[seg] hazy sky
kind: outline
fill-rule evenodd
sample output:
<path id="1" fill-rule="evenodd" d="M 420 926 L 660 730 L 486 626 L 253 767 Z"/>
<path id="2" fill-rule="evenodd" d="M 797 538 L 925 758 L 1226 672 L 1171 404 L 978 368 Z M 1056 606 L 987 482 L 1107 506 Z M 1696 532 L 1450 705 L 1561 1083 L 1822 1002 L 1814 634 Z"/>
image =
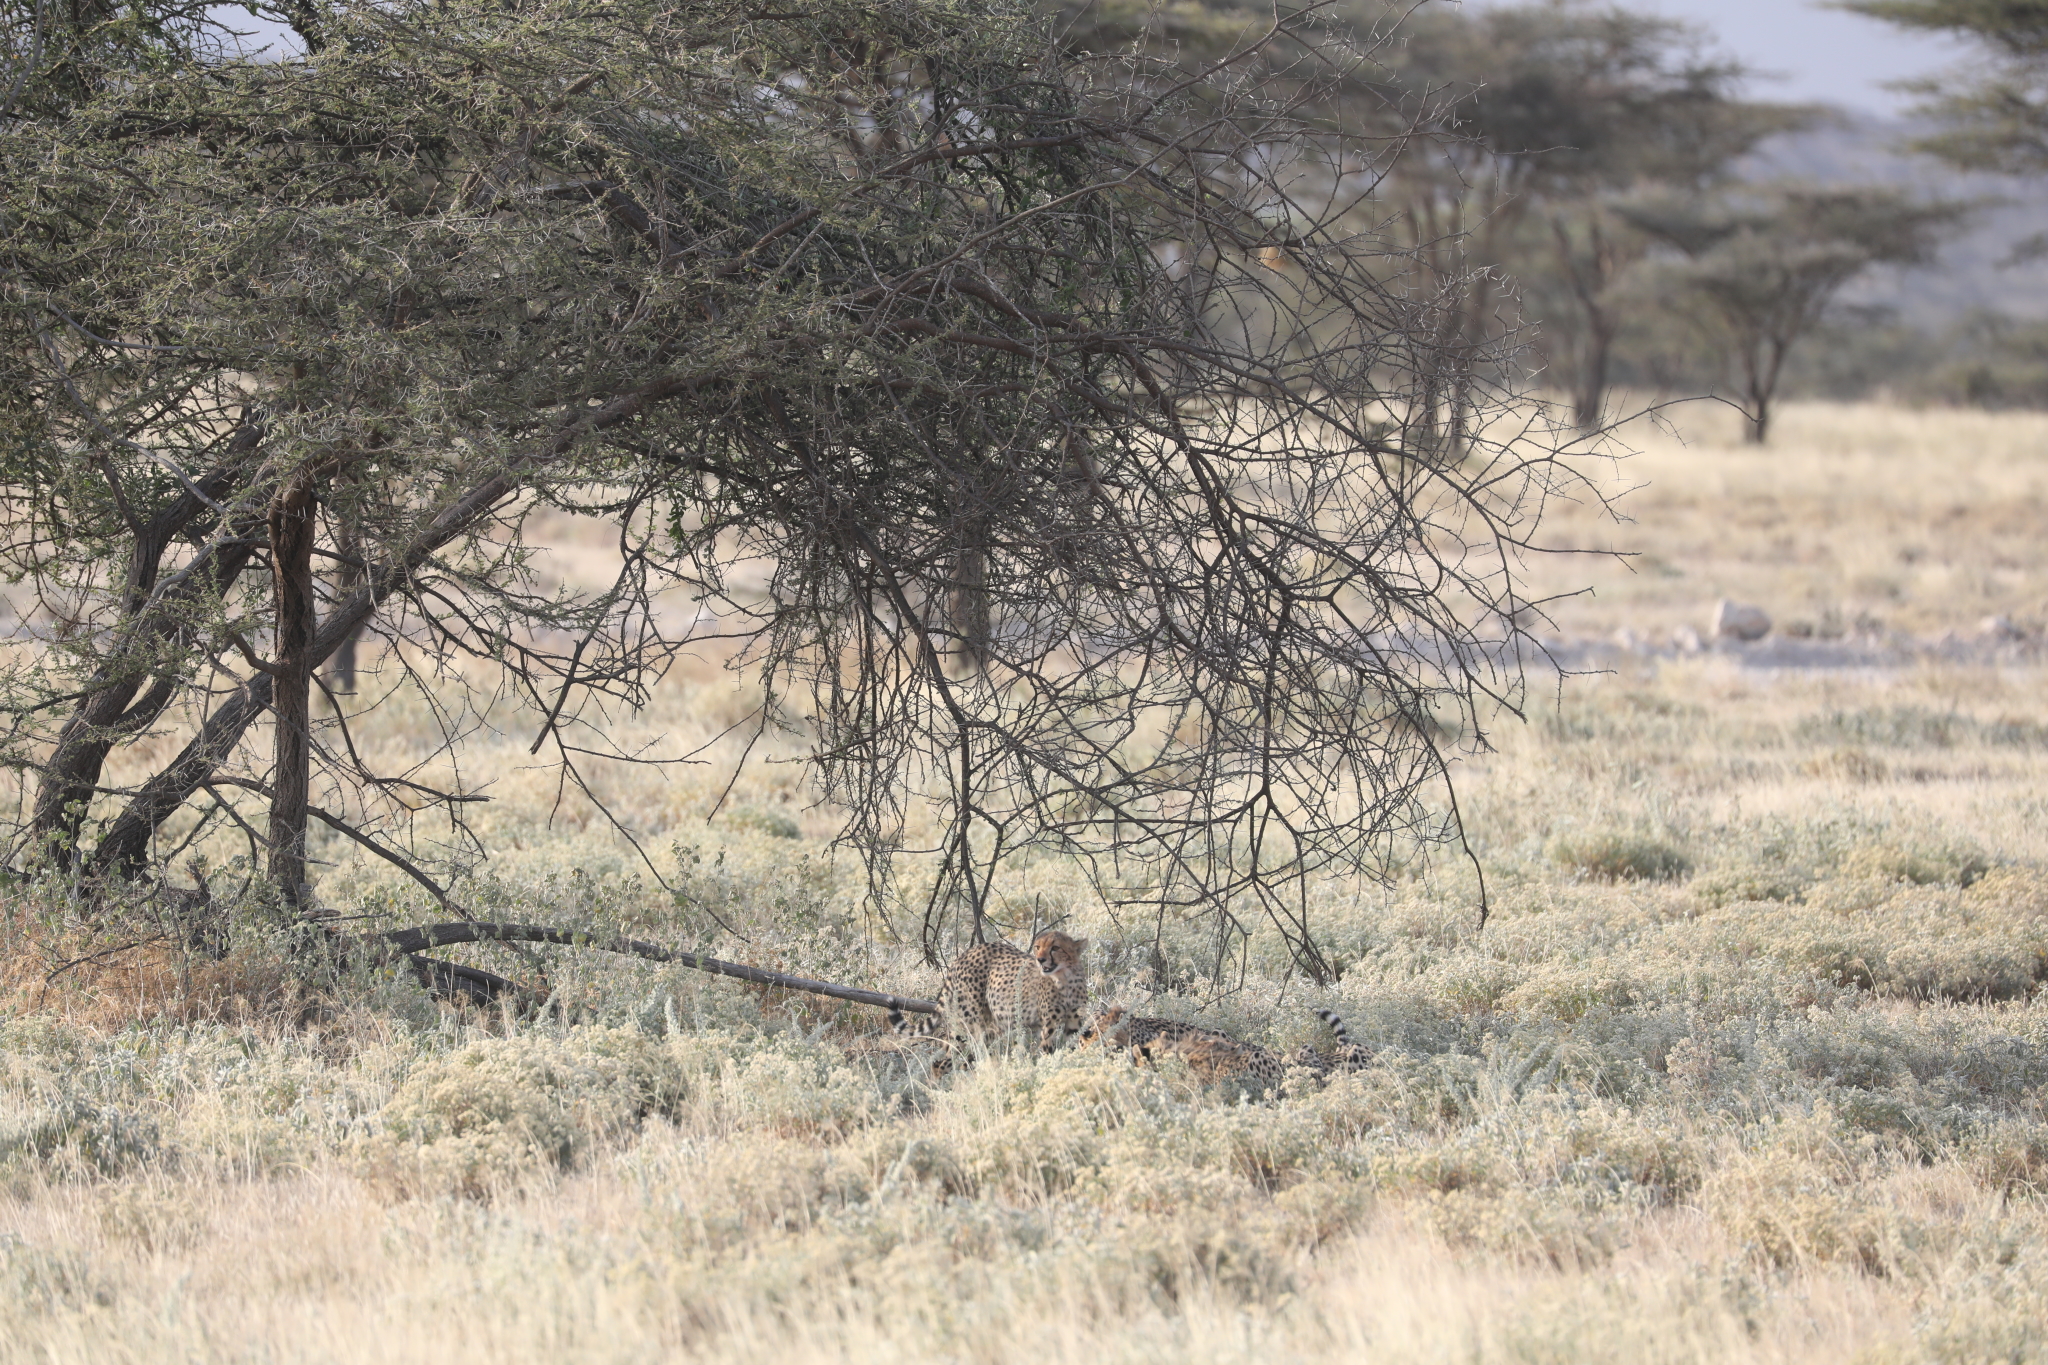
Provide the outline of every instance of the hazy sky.
<path id="1" fill-rule="evenodd" d="M 1834 103 L 1873 113 L 1897 113 L 1910 100 L 1882 88 L 1885 81 L 1930 73 L 1961 59 L 1961 49 L 1933 35 L 1916 34 L 1861 16 L 1828 9 L 1804 0 L 1622 0 L 1630 8 L 1658 12 L 1702 26 L 1717 35 L 1720 48 L 1760 73 L 1782 79 L 1756 79 L 1748 92 L 1753 98 Z"/>

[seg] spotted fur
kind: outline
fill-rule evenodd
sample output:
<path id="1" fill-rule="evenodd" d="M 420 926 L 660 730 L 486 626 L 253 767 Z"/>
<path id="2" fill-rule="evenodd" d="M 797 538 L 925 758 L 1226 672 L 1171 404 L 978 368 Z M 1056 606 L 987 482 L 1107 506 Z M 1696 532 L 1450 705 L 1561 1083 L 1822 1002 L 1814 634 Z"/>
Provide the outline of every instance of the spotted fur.
<path id="1" fill-rule="evenodd" d="M 948 1036 L 963 1041 L 1035 1043 L 1040 1051 L 1052 1051 L 1081 1029 L 1087 994 L 1084 955 L 1087 941 L 1049 930 L 1036 938 L 1029 953 L 1003 942 L 978 944 L 959 954 L 945 971 L 940 990 L 941 1012 L 912 1025 L 899 1011 L 890 1011 L 890 1022 L 899 1033 Z"/>
<path id="2" fill-rule="evenodd" d="M 1376 1055 L 1374 1050 L 1353 1042 L 1344 1020 L 1332 1010 L 1319 1009 L 1314 1012 L 1330 1027 L 1337 1043 L 1334 1051 L 1326 1055 L 1306 1045 L 1296 1053 L 1295 1064 L 1309 1069 L 1326 1078 L 1329 1074 L 1358 1071 L 1370 1064 Z"/>
<path id="3" fill-rule="evenodd" d="M 1332 1073 L 1358 1070 L 1371 1061 L 1372 1051 L 1353 1043 L 1342 1018 L 1329 1010 L 1316 1011 L 1336 1035 L 1337 1049 L 1327 1056 L 1305 1046 L 1290 1060 L 1271 1050 L 1200 1026 L 1155 1017 L 1135 1016 L 1119 1005 L 1099 1011 L 1082 1031 L 1081 1042 L 1127 1051 L 1141 1064 L 1177 1056 L 1195 1076 L 1208 1083 L 1230 1082 L 1262 1090 L 1278 1086 L 1291 1064 L 1325 1080 Z"/>

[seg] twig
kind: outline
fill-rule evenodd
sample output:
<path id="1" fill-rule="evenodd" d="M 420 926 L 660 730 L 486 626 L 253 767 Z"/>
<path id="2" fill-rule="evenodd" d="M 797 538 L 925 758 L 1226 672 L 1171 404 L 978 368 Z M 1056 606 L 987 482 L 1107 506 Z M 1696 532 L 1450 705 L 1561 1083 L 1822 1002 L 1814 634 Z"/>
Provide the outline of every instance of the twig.
<path id="1" fill-rule="evenodd" d="M 57 977 L 77 966 L 162 941 L 169 936 L 161 932 L 145 938 L 122 944 L 69 960 L 52 969 L 44 978 L 44 986 L 52 985 Z"/>

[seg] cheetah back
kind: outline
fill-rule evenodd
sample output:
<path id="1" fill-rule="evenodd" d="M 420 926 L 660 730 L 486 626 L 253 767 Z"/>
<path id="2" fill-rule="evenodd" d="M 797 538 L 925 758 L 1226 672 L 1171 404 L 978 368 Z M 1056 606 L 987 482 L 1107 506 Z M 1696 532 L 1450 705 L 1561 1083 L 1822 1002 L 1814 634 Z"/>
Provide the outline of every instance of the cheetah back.
<path id="1" fill-rule="evenodd" d="M 962 1042 L 996 1033 L 999 1021 L 991 1007 L 992 994 L 1015 989 L 1013 984 L 1028 970 L 1034 974 L 1039 970 L 1031 956 L 1006 942 L 975 944 L 956 956 L 943 973 L 939 995 L 941 1012 L 914 1025 L 893 1017 L 898 1032 L 932 1035 L 943 1033 Z"/>
<path id="2" fill-rule="evenodd" d="M 1280 1055 L 1264 1047 L 1205 1030 L 1196 1035 L 1158 1039 L 1144 1050 L 1152 1057 L 1179 1056 L 1195 1076 L 1209 1083 L 1234 1082 L 1258 1088 L 1277 1086 L 1285 1077 L 1287 1063 Z"/>
<path id="3" fill-rule="evenodd" d="M 1162 1038 L 1172 1042 L 1203 1037 L 1228 1040 L 1228 1036 L 1196 1025 L 1155 1017 L 1133 1016 L 1123 1006 L 1111 1006 L 1096 1014 L 1082 1030 L 1081 1040 L 1084 1044 L 1095 1043 L 1114 1048 L 1143 1050 Z"/>

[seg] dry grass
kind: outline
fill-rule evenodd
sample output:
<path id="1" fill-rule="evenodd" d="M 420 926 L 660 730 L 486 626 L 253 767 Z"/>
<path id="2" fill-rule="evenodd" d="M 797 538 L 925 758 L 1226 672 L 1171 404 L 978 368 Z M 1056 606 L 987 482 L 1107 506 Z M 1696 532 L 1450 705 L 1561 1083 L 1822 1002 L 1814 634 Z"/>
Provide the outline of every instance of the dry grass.
<path id="1" fill-rule="evenodd" d="M 1559 607 L 1555 619 L 1567 637 L 1604 636 L 1624 628 L 1653 639 L 1686 625 L 1705 633 L 1716 601 L 1723 596 L 1763 605 L 1781 625 L 1823 632 L 1880 629 L 1929 636 L 1953 629 L 1968 635 L 1986 615 L 2005 614 L 2037 635 L 2048 620 L 2048 563 L 2038 551 L 2040 529 L 2048 515 L 2048 415 L 1810 403 L 1786 405 L 1769 447 L 1743 446 L 1734 413 L 1703 401 L 1667 411 L 1664 424 L 1643 420 L 1622 431 L 1622 443 L 1641 452 L 1617 465 L 1609 486 L 1635 489 L 1621 504 L 1632 523 L 1617 525 L 1583 508 L 1564 508 L 1550 527 L 1551 543 L 1639 552 L 1629 564 L 1571 559 L 1537 565 L 1537 582 L 1553 593 L 1591 585 L 1594 593 Z"/>
<path id="2" fill-rule="evenodd" d="M 2048 1010 L 2048 713 L 2038 668 L 1948 666 L 1859 673 L 1761 672 L 1709 655 L 1583 680 L 1465 773 L 1464 801 L 1494 893 L 1496 920 L 1477 933 L 1469 872 L 1452 861 L 1388 888 L 1328 883 L 1313 908 L 1344 978 L 1325 992 L 1288 978 L 1278 937 L 1260 933 L 1218 962 L 1198 925 L 1167 926 L 1161 980 L 1139 925 L 1122 924 L 1067 864 L 1013 868 L 998 904 L 1016 934 L 1056 917 L 1090 938 L 1097 991 L 1287 1048 L 1322 1040 L 1311 1006 L 1336 1007 L 1379 1059 L 1362 1073 L 1250 1105 L 1086 1051 L 951 1070 L 877 1038 L 873 1012 L 670 969 L 557 954 L 547 977 L 561 1012 L 544 1023 L 450 1013 L 399 979 L 289 969 L 259 915 L 244 918 L 226 963 L 195 963 L 160 945 L 47 975 L 78 949 L 55 907 L 15 905 L 0 1059 L 0 1362 L 477 1360 L 2048 1361 Z M 1772 457 L 1706 443 L 1652 447 L 1635 528 L 1677 572 L 1586 605 L 1585 629 L 1698 622 L 1716 594 L 1853 603 L 1856 574 L 1899 566 L 1898 629 L 2039 609 L 2036 560 L 1999 519 L 2035 496 L 2042 419 L 1794 408 Z M 752 769 L 711 824 L 724 774 L 713 766 L 605 778 L 620 813 L 649 837 L 675 894 L 661 890 L 599 822 L 526 763 L 531 717 L 494 712 L 466 764 L 502 853 L 461 888 L 477 908 L 509 918 L 612 925 L 815 976 L 919 990 L 932 979 L 858 904 L 856 869 L 832 858 L 788 766 Z M 707 664 L 609 732 L 681 753 L 744 714 L 745 701 Z M 352 912 L 426 917 L 419 892 L 328 842 L 322 896 Z M 396 753 L 418 739 L 402 697 L 368 738 Z M 1978 529 L 1942 531 L 1922 506 L 1964 505 Z M 489 948 L 476 961 L 529 979 L 536 960 Z M 1782 534 L 1806 557 L 1763 557 Z"/>

